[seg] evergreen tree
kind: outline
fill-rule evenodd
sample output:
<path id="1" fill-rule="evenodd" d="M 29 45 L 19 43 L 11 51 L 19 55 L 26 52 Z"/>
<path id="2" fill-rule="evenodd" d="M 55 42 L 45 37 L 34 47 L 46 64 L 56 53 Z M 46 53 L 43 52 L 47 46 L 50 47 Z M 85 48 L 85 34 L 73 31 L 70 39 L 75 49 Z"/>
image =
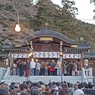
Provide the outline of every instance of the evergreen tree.
<path id="1" fill-rule="evenodd" d="M 37 15 L 33 18 L 31 22 L 33 22 L 31 24 L 33 27 L 35 31 L 40 29 L 41 27 L 45 25 L 45 23 L 48 23 L 50 27 L 51 26 L 54 30 L 62 32 L 63 30 L 64 32 L 64 28 L 66 31 L 66 28 L 63 27 L 67 26 L 68 20 L 70 23 L 70 19 L 71 20 L 75 17 L 72 17 L 72 15 L 68 10 L 66 7 L 66 6 L 62 8 L 61 7 L 57 5 L 52 3 L 51 0 L 39 0 L 39 1 L 36 5 L 37 11 Z"/>

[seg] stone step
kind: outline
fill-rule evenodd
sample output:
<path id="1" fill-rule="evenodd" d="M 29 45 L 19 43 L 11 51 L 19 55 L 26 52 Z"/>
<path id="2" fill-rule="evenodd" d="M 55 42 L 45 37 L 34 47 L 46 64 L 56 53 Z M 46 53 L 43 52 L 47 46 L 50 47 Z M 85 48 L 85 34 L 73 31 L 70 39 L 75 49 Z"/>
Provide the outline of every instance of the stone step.
<path id="1" fill-rule="evenodd" d="M 61 82 L 61 80 L 64 81 L 72 83 L 75 83 L 79 81 L 80 82 L 82 82 L 82 77 L 80 76 L 62 76 L 64 77 L 60 76 L 31 76 L 27 78 L 25 76 L 19 77 L 21 76 L 10 76 L 8 80 L 5 82 L 9 84 L 12 82 L 17 82 L 22 83 L 23 81 L 30 80 L 33 82 L 37 82 L 41 81 L 45 83 L 49 83 L 49 81 L 53 82 L 53 81 L 57 82 Z"/>

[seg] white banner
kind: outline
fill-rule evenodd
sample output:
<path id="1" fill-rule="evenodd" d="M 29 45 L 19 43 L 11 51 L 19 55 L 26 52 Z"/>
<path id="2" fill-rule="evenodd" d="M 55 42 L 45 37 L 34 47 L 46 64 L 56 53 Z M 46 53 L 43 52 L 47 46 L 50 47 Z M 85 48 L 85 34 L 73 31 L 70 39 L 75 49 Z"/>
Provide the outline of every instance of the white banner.
<path id="1" fill-rule="evenodd" d="M 20 53 L 15 53 L 11 55 L 13 59 L 14 58 L 29 58 L 29 54 L 26 54 L 22 53 L 24 54 Z"/>
<path id="2" fill-rule="evenodd" d="M 33 58 L 60 58 L 60 52 L 33 52 Z M 81 54 L 63 54 L 63 59 L 81 59 Z M 12 58 L 29 58 L 29 54 L 27 53 L 13 53 L 12 56 Z"/>
<path id="3" fill-rule="evenodd" d="M 33 52 L 33 58 L 60 58 L 60 56 L 59 52 Z"/>
<path id="4" fill-rule="evenodd" d="M 63 59 L 81 59 L 81 54 L 63 54 Z"/>

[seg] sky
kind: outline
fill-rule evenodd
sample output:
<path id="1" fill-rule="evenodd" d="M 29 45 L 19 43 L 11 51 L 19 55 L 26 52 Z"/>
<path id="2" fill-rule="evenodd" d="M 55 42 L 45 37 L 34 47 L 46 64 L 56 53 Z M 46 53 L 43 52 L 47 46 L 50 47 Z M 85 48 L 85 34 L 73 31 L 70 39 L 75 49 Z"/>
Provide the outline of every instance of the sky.
<path id="1" fill-rule="evenodd" d="M 71 1 L 75 1 L 75 7 L 79 8 L 78 9 L 78 15 L 75 17 L 78 19 L 88 23 L 95 24 L 95 19 L 93 19 L 94 14 L 93 11 L 95 7 L 95 5 L 92 3 L 90 3 L 90 0 L 73 0 Z M 53 3 L 57 4 L 61 6 L 61 0 L 52 0 L 53 2 Z"/>

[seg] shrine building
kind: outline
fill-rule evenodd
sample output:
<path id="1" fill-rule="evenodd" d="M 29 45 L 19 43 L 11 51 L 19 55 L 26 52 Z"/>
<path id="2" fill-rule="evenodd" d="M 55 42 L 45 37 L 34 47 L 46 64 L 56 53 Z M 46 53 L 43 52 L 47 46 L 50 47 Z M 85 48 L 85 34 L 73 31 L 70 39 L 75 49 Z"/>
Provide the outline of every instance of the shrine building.
<path id="1" fill-rule="evenodd" d="M 64 63 L 64 61 L 75 61 L 75 62 L 79 61 L 80 63 L 81 69 L 84 65 L 84 59 L 88 59 L 90 64 L 88 65 L 91 66 L 92 66 L 92 69 L 95 63 L 95 53 L 91 53 L 90 50 L 91 49 L 90 45 L 86 43 L 82 43 L 82 44 L 75 40 L 70 39 L 62 34 L 53 30 L 51 27 L 47 26 L 46 26 L 42 28 L 38 31 L 34 32 L 34 36 L 30 36 L 26 38 L 26 39 L 28 43 L 29 44 L 19 45 L 8 45 L 8 42 L 6 46 L 6 44 L 1 46 L 0 59 L 0 65 L 2 66 L 6 66 L 5 62 L 7 58 L 9 62 L 8 66 L 12 67 L 15 60 L 20 59 L 27 59 L 34 58 L 32 59 L 40 61 L 45 60 L 52 60 L 52 59 L 56 61 L 58 60 L 58 59 L 62 61 L 63 65 Z M 30 54 L 31 52 L 31 56 Z M 94 56 L 91 56 L 92 55 Z"/>

